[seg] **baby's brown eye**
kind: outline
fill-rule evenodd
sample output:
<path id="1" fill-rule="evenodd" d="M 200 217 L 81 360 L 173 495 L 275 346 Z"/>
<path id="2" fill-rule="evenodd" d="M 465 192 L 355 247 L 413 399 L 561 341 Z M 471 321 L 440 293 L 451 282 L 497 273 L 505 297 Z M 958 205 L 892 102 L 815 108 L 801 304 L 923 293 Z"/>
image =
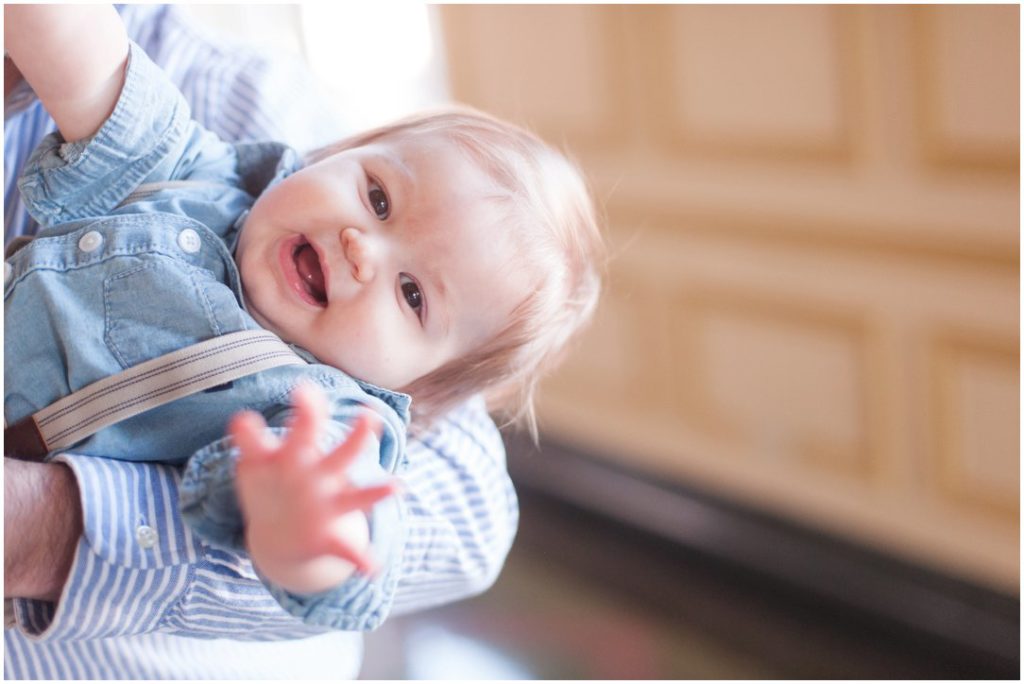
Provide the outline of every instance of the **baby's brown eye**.
<path id="1" fill-rule="evenodd" d="M 390 213 L 390 204 L 387 196 L 383 189 L 374 181 L 371 180 L 369 185 L 368 196 L 370 207 L 378 218 L 382 220 L 387 219 Z"/>
<path id="2" fill-rule="evenodd" d="M 406 302 L 417 315 L 421 315 L 423 304 L 423 296 L 419 286 L 412 278 L 404 274 L 400 274 L 400 284 L 403 296 Z"/>

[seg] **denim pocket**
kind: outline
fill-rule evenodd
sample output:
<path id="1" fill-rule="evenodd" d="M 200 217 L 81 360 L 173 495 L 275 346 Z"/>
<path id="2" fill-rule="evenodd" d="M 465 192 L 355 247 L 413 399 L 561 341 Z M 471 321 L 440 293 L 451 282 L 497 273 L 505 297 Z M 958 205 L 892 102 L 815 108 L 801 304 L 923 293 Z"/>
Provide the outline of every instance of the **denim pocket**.
<path id="1" fill-rule="evenodd" d="M 202 282 L 210 279 L 200 270 L 167 257 L 152 256 L 139 262 L 106 278 L 103 290 L 105 313 L 105 340 L 111 352 L 125 368 L 224 333 L 224 323 L 234 324 L 231 329 L 238 329 L 238 321 L 219 321 L 214 311 L 224 311 L 225 307 L 211 300 L 227 296 L 234 300 L 233 294 L 224 286 Z"/>

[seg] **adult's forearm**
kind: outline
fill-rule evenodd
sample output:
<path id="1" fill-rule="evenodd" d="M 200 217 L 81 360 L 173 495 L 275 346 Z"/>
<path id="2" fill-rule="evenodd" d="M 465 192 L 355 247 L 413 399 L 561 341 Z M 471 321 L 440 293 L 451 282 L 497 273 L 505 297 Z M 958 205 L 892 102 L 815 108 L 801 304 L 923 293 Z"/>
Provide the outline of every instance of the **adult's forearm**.
<path id="1" fill-rule="evenodd" d="M 82 518 L 79 490 L 74 476 L 67 466 L 57 463 L 49 464 L 33 463 L 5 458 L 4 483 L 4 597 L 32 598 L 56 601 L 59 597 L 71 567 L 82 530 Z"/>

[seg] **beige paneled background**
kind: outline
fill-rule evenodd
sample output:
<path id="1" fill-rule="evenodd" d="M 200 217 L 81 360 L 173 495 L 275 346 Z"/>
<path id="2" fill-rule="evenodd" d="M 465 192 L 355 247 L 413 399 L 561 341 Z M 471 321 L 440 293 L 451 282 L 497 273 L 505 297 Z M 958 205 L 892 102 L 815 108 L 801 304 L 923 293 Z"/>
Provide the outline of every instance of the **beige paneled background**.
<path id="1" fill-rule="evenodd" d="M 441 11 L 453 97 L 531 125 L 550 140 L 567 146 L 584 165 L 605 213 L 615 254 L 600 315 L 571 362 L 546 384 L 540 408 L 544 432 L 646 473 L 696 485 L 1015 594 L 1019 585 L 1019 7 L 1013 6 L 444 6 Z"/>

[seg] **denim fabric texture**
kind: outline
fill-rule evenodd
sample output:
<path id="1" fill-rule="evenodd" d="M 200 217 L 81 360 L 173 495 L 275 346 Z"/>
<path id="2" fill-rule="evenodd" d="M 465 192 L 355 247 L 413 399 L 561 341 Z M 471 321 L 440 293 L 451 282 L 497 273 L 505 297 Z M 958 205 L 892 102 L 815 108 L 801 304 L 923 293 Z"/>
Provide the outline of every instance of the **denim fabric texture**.
<path id="1" fill-rule="evenodd" d="M 244 309 L 239 276 L 231 252 L 254 196 L 298 167 L 298 156 L 282 144 L 227 144 L 191 120 L 187 104 L 157 66 L 133 42 L 124 88 L 113 113 L 93 138 L 67 143 L 56 133 L 44 139 L 27 164 L 19 185 L 28 209 L 44 228 L 37 238 L 10 257 L 5 268 L 4 410 L 8 425 L 89 384 L 141 362 L 218 335 L 260 327 Z M 209 544 L 234 549 L 242 548 L 242 525 L 233 484 L 236 453 L 223 434 L 230 415 L 244 408 L 260 411 L 271 426 L 281 430 L 289 413 L 289 393 L 303 380 L 318 384 L 328 397 L 332 422 L 329 440 L 341 440 L 355 415 L 368 408 L 381 415 L 383 430 L 378 453 L 358 462 L 352 479 L 364 483 L 379 481 L 401 466 L 410 397 L 359 381 L 295 348 L 310 364 L 272 369 L 167 404 L 102 430 L 73 448 L 77 455 L 187 465 L 181 488 L 181 506 L 188 524 Z M 403 541 L 401 508 L 394 497 L 377 505 L 370 516 L 372 552 L 385 569 L 372 581 L 357 575 L 337 589 L 314 596 L 295 596 L 269 586 L 282 606 L 310 623 L 345 629 L 372 629 L 386 614 L 397 583 L 395 568 Z"/>

